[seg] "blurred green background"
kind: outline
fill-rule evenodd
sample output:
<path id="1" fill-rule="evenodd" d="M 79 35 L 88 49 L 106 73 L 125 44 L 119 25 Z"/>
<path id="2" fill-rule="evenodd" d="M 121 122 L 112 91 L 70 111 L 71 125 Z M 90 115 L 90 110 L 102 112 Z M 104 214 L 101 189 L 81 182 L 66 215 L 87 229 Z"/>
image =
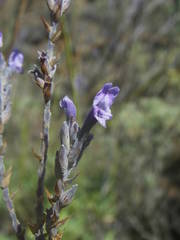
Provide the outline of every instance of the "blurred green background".
<path id="1" fill-rule="evenodd" d="M 74 0 L 64 20 L 64 33 L 56 48 L 59 63 L 56 76 L 52 108 L 52 117 L 50 135 L 50 143 L 47 167 L 46 185 L 51 192 L 55 179 L 53 175 L 55 152 L 59 146 L 58 133 L 64 116 L 58 105 L 59 99 L 66 94 L 73 98 L 78 107 L 78 119 L 81 124 L 91 104 L 93 97 L 105 82 L 112 82 L 121 88 L 120 95 L 113 107 L 113 118 L 105 129 L 98 125 L 93 130 L 95 138 L 85 153 L 78 167 L 80 174 L 77 180 L 79 187 L 74 200 L 70 207 L 62 211 L 62 217 L 69 215 L 70 219 L 63 228 L 64 239 L 73 240 L 119 240 L 172 240 L 180 239 L 180 90 L 180 0 Z M 14 196 L 14 201 L 18 216 L 24 224 L 33 223 L 35 219 L 36 189 L 38 163 L 31 151 L 40 152 L 40 137 L 43 109 L 43 98 L 40 91 L 33 82 L 31 76 L 27 73 L 33 64 L 37 62 L 37 51 L 46 48 L 47 36 L 40 19 L 41 15 L 48 17 L 48 11 L 45 0 L 0 0 L 0 28 L 4 35 L 4 44 L 3 51 L 7 56 L 12 48 L 17 48 L 24 52 L 25 58 L 24 74 L 15 79 L 13 85 L 12 116 L 5 130 L 5 138 L 8 144 L 5 160 L 6 167 L 13 166 L 13 172 L 10 189 Z M 0 240 L 15 239 L 9 218 L 0 192 Z M 27 231 L 28 239 L 32 239 L 31 233 Z"/>

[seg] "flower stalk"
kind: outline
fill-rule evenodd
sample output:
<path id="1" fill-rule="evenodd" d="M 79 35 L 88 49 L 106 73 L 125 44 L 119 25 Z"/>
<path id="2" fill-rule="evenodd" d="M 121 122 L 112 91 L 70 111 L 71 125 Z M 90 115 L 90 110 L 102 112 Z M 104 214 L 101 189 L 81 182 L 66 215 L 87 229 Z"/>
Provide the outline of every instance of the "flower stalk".
<path id="1" fill-rule="evenodd" d="M 10 181 L 11 175 L 11 170 L 6 171 L 5 168 L 4 161 L 4 157 L 6 145 L 3 139 L 4 127 L 7 121 L 9 120 L 11 111 L 11 80 L 14 72 L 20 73 L 22 70 L 23 58 L 24 60 L 23 54 L 18 51 L 19 50 L 14 50 L 10 55 L 8 61 L 8 65 L 5 61 L 2 53 L 0 51 L 0 186 L 5 204 L 12 222 L 12 226 L 15 232 L 18 239 L 20 240 L 24 240 L 25 238 L 25 232 L 23 228 L 16 215 L 14 207 L 13 202 L 10 195 L 9 188 Z M 0 33 L 0 47 L 4 46 L 3 45 L 3 36 L 1 32 Z"/>
<path id="2" fill-rule="evenodd" d="M 51 117 L 51 100 L 53 92 L 53 80 L 56 70 L 56 57 L 54 53 L 55 45 L 56 41 L 58 40 L 61 35 L 61 29 L 60 18 L 63 14 L 68 8 L 71 1 L 47 0 L 47 2 L 50 12 L 50 23 L 42 16 L 42 21 L 46 30 L 48 33 L 48 45 L 46 50 L 38 53 L 39 54 L 40 68 L 36 66 L 30 71 L 33 75 L 36 83 L 41 89 L 43 93 L 44 99 L 44 108 L 43 119 L 42 134 L 41 153 L 41 157 L 40 164 L 38 172 L 37 200 L 36 214 L 37 218 L 37 224 L 36 239 L 45 239 L 44 234 L 44 227 L 43 229 L 44 221 L 44 182 L 46 171 L 46 164 L 48 156 L 49 134 L 50 123 Z"/>

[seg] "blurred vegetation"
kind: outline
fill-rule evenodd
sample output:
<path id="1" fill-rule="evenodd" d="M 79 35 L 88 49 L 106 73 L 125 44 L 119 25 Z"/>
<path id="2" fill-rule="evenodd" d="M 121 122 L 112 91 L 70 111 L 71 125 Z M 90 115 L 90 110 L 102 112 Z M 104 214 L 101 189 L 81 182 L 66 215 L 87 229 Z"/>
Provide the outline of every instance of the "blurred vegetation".
<path id="1" fill-rule="evenodd" d="M 179 227 L 180 217 L 180 98 L 180 0 L 100 0 L 79 0 L 73 2 L 67 16 L 64 20 L 64 36 L 58 43 L 57 54 L 60 59 L 55 81 L 55 88 L 53 103 L 49 155 L 46 180 L 46 185 L 51 192 L 54 181 L 53 173 L 55 152 L 58 145 L 58 132 L 64 117 L 58 106 L 59 98 L 67 94 L 73 98 L 78 106 L 78 118 L 81 123 L 91 104 L 94 95 L 104 82 L 112 82 L 121 88 L 120 96 L 113 108 L 113 120 L 108 123 L 107 130 L 97 125 L 94 130 L 95 139 L 86 152 L 79 165 L 80 175 L 78 179 L 79 188 L 72 205 L 61 216 L 70 216 L 70 220 L 64 227 L 64 239 L 75 240 L 85 239 L 90 240 L 98 239 L 111 240 L 121 239 L 126 240 L 172 240 L 180 239 L 180 231 Z M 20 48 L 25 55 L 25 65 L 24 74 L 14 81 L 13 94 L 13 111 L 11 119 L 6 128 L 5 136 L 8 146 L 5 158 L 7 167 L 12 165 L 13 173 L 10 190 L 14 195 L 14 200 L 18 215 L 25 224 L 33 222 L 35 215 L 37 171 L 38 165 L 32 154 L 32 149 L 38 152 L 40 147 L 40 135 L 43 98 L 27 72 L 36 61 L 38 49 L 42 50 L 48 41 L 40 19 L 41 14 L 48 18 L 48 12 L 45 1 L 25 0 L 0 0 L 0 29 L 4 32 L 5 43 L 4 50 L 7 55 L 11 48 Z M 9 217 L 3 203 L 0 192 L 0 240 L 14 239 Z M 29 240 L 32 236 L 28 231 Z"/>

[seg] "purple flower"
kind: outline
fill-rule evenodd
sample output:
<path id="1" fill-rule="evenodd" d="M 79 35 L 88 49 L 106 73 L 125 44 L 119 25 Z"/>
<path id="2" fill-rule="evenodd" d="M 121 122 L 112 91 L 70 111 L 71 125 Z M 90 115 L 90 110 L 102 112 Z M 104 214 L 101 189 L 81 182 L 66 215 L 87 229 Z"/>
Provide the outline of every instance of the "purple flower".
<path id="1" fill-rule="evenodd" d="M 79 134 L 79 138 L 81 138 L 84 134 L 89 132 L 91 128 L 95 125 L 97 121 L 104 127 L 106 127 L 106 121 L 111 119 L 112 117 L 111 109 L 110 108 L 114 102 L 116 97 L 118 96 L 120 90 L 118 86 L 113 87 L 112 83 L 106 83 L 103 87 L 96 95 L 94 98 L 93 103 L 93 105 L 81 129 Z"/>
<path id="2" fill-rule="evenodd" d="M 119 93 L 120 89 L 118 87 L 114 87 L 113 88 L 112 83 L 106 83 L 104 86 L 96 95 L 93 102 L 93 114 L 97 121 L 104 127 L 106 127 L 106 121 L 111 119 L 112 117 L 110 106 L 114 103 L 115 99 Z"/>
<path id="3" fill-rule="evenodd" d="M 60 102 L 60 104 L 59 102 L 61 108 L 63 108 L 65 112 L 68 119 L 75 118 L 76 118 L 76 108 L 72 100 L 67 96 L 65 96 Z"/>
<path id="4" fill-rule="evenodd" d="M 24 58 L 23 54 L 18 50 L 13 50 L 10 55 L 8 60 L 8 64 L 12 71 L 14 71 L 18 73 L 21 73 L 22 71 L 23 64 Z"/>
<path id="5" fill-rule="evenodd" d="M 3 35 L 1 31 L 0 34 L 0 49 L 3 45 Z"/>

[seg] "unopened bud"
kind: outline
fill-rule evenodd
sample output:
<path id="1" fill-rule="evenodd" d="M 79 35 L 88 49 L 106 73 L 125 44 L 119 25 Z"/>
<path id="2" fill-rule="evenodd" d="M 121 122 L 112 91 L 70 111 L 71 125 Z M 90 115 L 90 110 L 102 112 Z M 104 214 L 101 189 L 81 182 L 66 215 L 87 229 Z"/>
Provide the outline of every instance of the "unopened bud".
<path id="1" fill-rule="evenodd" d="M 61 143 L 62 144 L 65 146 L 67 152 L 69 152 L 70 148 L 70 142 L 69 131 L 69 127 L 66 121 L 64 121 L 64 122 L 61 129 L 60 133 L 60 137 Z"/>
<path id="2" fill-rule="evenodd" d="M 62 0 L 61 3 L 61 17 L 65 11 L 69 8 L 71 1 L 72 0 Z"/>

